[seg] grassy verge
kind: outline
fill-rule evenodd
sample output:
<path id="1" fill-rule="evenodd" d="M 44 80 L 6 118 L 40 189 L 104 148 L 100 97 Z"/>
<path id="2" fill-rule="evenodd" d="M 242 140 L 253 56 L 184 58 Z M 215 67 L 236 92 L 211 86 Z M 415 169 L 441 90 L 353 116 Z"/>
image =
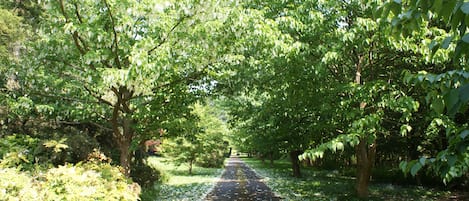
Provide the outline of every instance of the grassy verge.
<path id="1" fill-rule="evenodd" d="M 259 174 L 270 188 L 276 193 L 286 200 L 313 200 L 317 201 L 326 200 L 359 200 L 354 194 L 354 178 L 342 176 L 336 171 L 321 171 L 310 168 L 302 168 L 302 178 L 293 178 L 291 175 L 290 163 L 286 161 L 277 161 L 272 169 L 268 163 L 264 164 L 259 160 L 250 158 L 243 158 L 243 160 Z M 411 186 L 404 187 L 390 184 L 371 183 L 370 188 L 370 198 L 367 200 L 411 200 L 416 201 L 441 200 L 448 196 L 450 192 L 433 189 Z"/>
<path id="2" fill-rule="evenodd" d="M 184 165 L 176 166 L 170 162 L 166 162 L 164 158 L 158 157 L 151 157 L 147 160 L 150 166 L 159 170 L 162 172 L 162 182 L 155 184 L 153 188 L 145 189 L 141 197 L 143 201 L 156 201 L 165 200 L 182 201 L 202 200 L 215 184 L 222 173 L 223 168 L 211 168 L 193 167 L 193 174 L 189 176 L 188 167 Z"/>

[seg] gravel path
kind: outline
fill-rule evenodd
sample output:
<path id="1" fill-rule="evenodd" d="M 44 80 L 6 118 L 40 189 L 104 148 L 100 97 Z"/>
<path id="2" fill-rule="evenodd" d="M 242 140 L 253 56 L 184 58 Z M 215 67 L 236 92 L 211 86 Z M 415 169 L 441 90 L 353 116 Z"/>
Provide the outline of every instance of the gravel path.
<path id="1" fill-rule="evenodd" d="M 209 193 L 205 199 L 207 201 L 211 200 L 216 201 L 241 201 L 262 200 L 277 201 L 281 199 L 273 194 L 270 188 L 265 185 L 255 173 L 252 169 L 247 166 L 243 161 L 235 157 L 231 157 L 228 161 L 225 168 L 225 171 L 221 177 L 220 181 L 216 185 L 213 190 Z"/>

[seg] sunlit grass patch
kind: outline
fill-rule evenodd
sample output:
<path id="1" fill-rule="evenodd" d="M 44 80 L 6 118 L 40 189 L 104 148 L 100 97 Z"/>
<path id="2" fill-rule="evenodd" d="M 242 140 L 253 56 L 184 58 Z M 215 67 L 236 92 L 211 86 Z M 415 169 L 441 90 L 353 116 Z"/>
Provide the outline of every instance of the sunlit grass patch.
<path id="1" fill-rule="evenodd" d="M 244 161 L 258 173 L 272 190 L 286 200 L 313 200 L 317 201 L 328 200 L 359 200 L 354 193 L 354 187 L 355 181 L 353 177 L 341 176 L 338 171 L 322 171 L 311 168 L 302 168 L 302 178 L 296 178 L 292 177 L 291 168 L 289 162 L 285 161 L 277 161 L 272 169 L 268 163 L 264 164 L 259 160 L 248 158 L 243 158 Z M 416 201 L 439 200 L 450 192 L 420 187 L 409 186 L 405 187 L 388 184 L 378 184 L 372 183 L 370 186 L 370 201 L 387 200 L 411 200 Z"/>
<path id="2" fill-rule="evenodd" d="M 156 157 L 152 157 L 147 160 L 150 166 L 161 171 L 163 175 L 163 179 L 161 183 L 156 184 L 152 189 L 148 189 L 144 196 L 142 196 L 142 200 L 153 200 L 151 201 L 168 200 L 182 201 L 189 200 L 202 200 L 215 184 L 222 173 L 223 168 L 204 168 L 196 166 L 193 167 L 193 173 L 191 176 L 188 171 L 188 167 L 184 165 L 177 166 L 170 162 L 166 162 L 164 158 Z"/>

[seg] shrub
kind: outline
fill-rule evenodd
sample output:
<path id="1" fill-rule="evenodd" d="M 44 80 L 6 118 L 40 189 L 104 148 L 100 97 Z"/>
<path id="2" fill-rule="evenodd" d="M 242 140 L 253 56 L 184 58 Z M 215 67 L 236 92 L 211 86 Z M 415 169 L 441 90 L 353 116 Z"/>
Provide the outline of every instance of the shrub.
<path id="1" fill-rule="evenodd" d="M 0 169 L 0 200 L 37 200 L 41 201 L 52 200 L 79 200 L 83 201 L 92 200 L 139 200 L 140 187 L 137 183 L 133 183 L 122 174 L 117 167 L 111 166 L 110 164 L 96 163 L 84 163 L 84 164 L 61 166 L 44 171 L 38 171 L 31 175 L 27 172 L 21 172 L 17 169 L 11 168 Z"/>
<path id="2" fill-rule="evenodd" d="M 131 173 L 131 178 L 141 186 L 144 187 L 149 187 L 153 186 L 153 184 L 161 179 L 161 172 L 158 170 L 154 168 L 148 166 L 146 160 L 143 160 L 145 161 L 140 163 L 136 163 L 132 166 Z"/>
<path id="3" fill-rule="evenodd" d="M 34 154 L 38 161 L 42 163 L 52 163 L 55 165 L 63 165 L 66 163 L 77 163 L 81 161 L 85 161 L 90 153 L 99 146 L 95 138 L 89 137 L 87 134 L 78 132 L 78 131 L 72 128 L 67 128 L 63 132 L 68 134 L 55 133 L 45 140 L 41 141 L 34 151 Z"/>
<path id="4" fill-rule="evenodd" d="M 6 168 L 4 169 L 0 169 L 0 200 L 6 200 L 10 201 L 21 200 L 38 200 L 38 193 L 37 189 L 33 186 L 32 177 L 22 172 L 15 168 Z"/>
<path id="5" fill-rule="evenodd" d="M 3 137 L 0 141 L 0 167 L 17 167 L 21 169 L 25 169 L 30 170 L 33 166 L 34 158 L 33 151 L 35 147 L 37 147 L 39 140 L 31 137 L 27 135 L 15 134 L 14 135 L 10 135 Z"/>
<path id="6" fill-rule="evenodd" d="M 224 161 L 225 158 L 222 150 L 214 150 L 210 153 L 201 154 L 197 159 L 197 165 L 202 167 L 209 168 L 221 167 L 223 165 Z"/>

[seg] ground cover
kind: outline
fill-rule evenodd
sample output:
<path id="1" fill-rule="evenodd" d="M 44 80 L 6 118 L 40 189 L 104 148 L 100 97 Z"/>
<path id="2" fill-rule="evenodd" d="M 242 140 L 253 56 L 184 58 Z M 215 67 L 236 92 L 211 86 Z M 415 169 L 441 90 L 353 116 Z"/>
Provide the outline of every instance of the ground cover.
<path id="1" fill-rule="evenodd" d="M 187 165 L 177 166 L 166 159 L 161 157 L 150 157 L 148 160 L 148 164 L 152 167 L 158 169 L 162 174 L 162 181 L 154 185 L 153 188 L 145 189 L 141 197 L 143 201 L 176 200 L 180 201 L 191 200 L 202 200 L 211 190 L 218 180 L 222 172 L 223 168 L 205 168 L 194 165 L 192 175 L 189 174 Z"/>
<path id="2" fill-rule="evenodd" d="M 291 176 L 291 166 L 288 161 L 276 161 L 272 168 L 268 162 L 264 163 L 259 160 L 251 158 L 243 158 L 243 161 L 256 171 L 258 175 L 264 178 L 264 182 L 276 193 L 286 200 L 313 200 L 317 201 L 324 200 L 359 200 L 354 194 L 354 178 L 350 177 L 342 176 L 339 171 L 332 171 L 316 170 L 312 168 L 306 168 L 302 169 L 303 178 L 295 178 Z M 384 183 L 372 183 L 370 186 L 370 195 L 369 200 L 374 200 L 378 201 L 387 200 L 414 200 L 412 201 L 445 200 L 449 196 L 450 192 L 446 191 L 415 186 L 401 186 Z"/>

